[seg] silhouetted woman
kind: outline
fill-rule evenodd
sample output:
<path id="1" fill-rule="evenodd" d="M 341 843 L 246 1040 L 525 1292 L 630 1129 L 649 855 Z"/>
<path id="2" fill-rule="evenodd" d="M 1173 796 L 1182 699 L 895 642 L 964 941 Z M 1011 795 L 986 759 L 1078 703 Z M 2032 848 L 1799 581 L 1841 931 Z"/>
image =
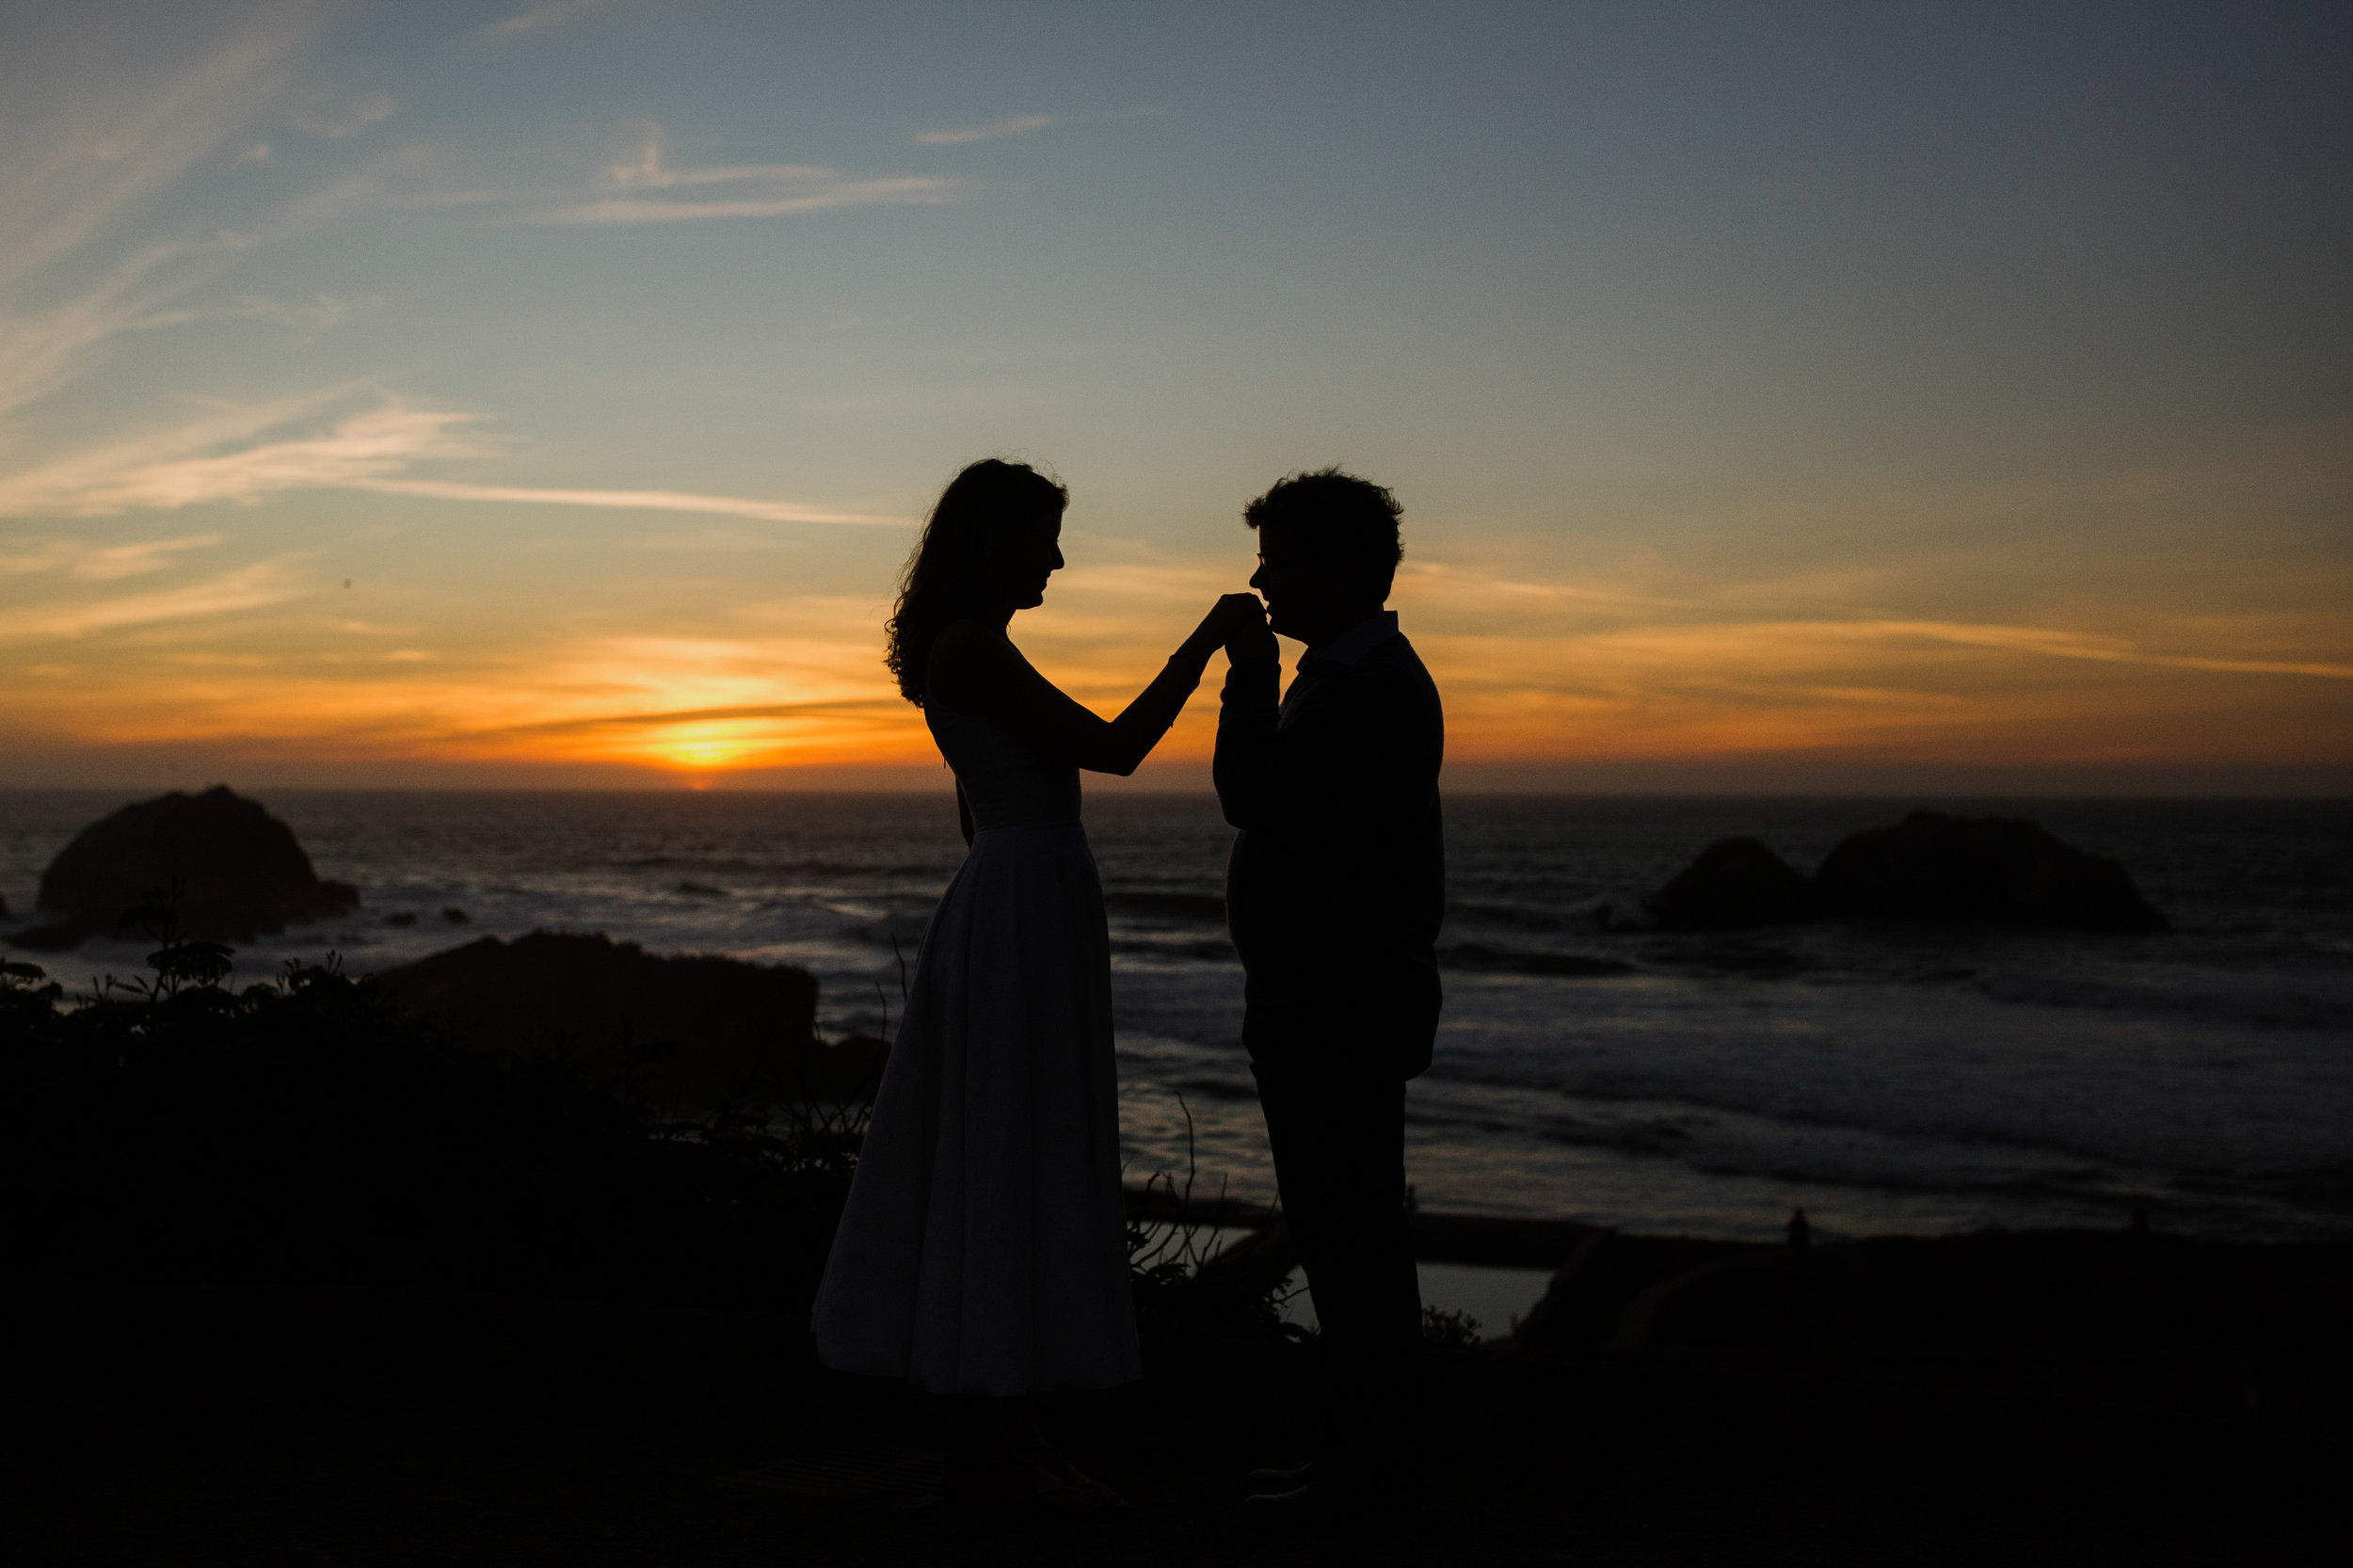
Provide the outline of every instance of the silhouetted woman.
<path id="1" fill-rule="evenodd" d="M 812 1319 L 821 1360 L 842 1370 L 899 1377 L 957 1400 L 957 1443 L 946 1476 L 951 1497 L 1020 1499 L 1061 1510 L 1116 1506 L 1116 1496 L 1074 1470 L 1039 1434 L 1029 1397 L 1037 1391 L 1116 1386 L 1141 1377 L 1125 1247 L 1107 933 L 1097 872 L 1080 820 L 1079 769 L 1130 775 L 1174 722 L 1236 616 L 1262 614 L 1254 595 L 1227 595 L 1116 720 L 1103 721 L 1042 678 L 1006 636 L 1012 615 L 1041 602 L 1049 574 L 1064 565 L 1058 542 L 1067 491 L 1024 465 L 991 459 L 967 467 L 940 496 L 906 570 L 888 634 L 888 664 L 953 770 L 968 855 L 930 923 Z"/>

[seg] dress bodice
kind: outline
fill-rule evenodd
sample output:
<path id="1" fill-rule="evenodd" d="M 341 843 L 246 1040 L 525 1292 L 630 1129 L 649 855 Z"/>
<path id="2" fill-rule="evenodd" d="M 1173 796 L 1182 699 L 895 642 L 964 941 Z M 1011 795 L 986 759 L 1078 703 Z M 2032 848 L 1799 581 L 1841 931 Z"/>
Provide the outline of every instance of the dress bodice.
<path id="1" fill-rule="evenodd" d="M 1077 766 L 1050 760 L 996 722 L 929 705 L 924 710 L 927 726 L 963 789 L 976 831 L 996 827 L 1078 823 L 1080 811 L 1080 791 Z"/>

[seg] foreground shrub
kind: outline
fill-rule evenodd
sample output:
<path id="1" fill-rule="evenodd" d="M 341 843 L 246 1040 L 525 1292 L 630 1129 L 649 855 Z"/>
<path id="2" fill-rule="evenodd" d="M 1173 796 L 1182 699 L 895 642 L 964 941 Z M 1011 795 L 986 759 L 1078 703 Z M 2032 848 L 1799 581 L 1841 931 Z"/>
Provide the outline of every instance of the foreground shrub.
<path id="1" fill-rule="evenodd" d="M 230 990 L 225 948 L 167 939 L 152 958 L 152 977 L 72 1005 L 34 965 L 10 964 L 0 977 L 0 1253 L 11 1266 L 152 1272 L 205 1278 L 290 1276 L 800 1310 L 812 1295 L 855 1163 L 859 1120 L 831 1108 L 747 1108 L 729 1117 L 680 1122 L 582 1084 L 558 1064 L 454 1048 L 332 966 L 291 968 L 281 981 Z"/>

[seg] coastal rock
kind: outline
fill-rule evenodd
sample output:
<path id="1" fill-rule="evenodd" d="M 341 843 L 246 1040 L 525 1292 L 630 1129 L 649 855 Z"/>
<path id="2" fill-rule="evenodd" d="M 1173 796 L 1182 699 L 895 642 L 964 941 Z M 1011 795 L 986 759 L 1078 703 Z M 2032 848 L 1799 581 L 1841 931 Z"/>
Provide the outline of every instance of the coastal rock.
<path id="1" fill-rule="evenodd" d="M 1852 834 L 1839 843 L 1809 880 L 1753 837 L 1716 841 L 1644 904 L 1644 922 L 1596 917 L 1596 924 L 1609 931 L 1734 932 L 1825 917 L 2137 933 L 2167 930 L 2167 919 L 2142 898 L 2121 863 L 2074 849 L 2028 820 L 1964 817 L 1921 810 L 1896 825 Z"/>
<path id="2" fill-rule="evenodd" d="M 255 802 L 217 786 L 194 795 L 179 792 L 125 807 L 81 831 L 51 863 L 41 877 L 37 907 L 60 919 L 39 931 L 18 934 L 18 945 L 63 950 L 96 933 L 117 929 L 121 917 L 156 889 L 177 885 L 176 920 L 183 936 L 226 941 L 282 931 L 288 923 L 343 915 L 360 903 L 359 892 L 349 885 L 320 879 L 291 829 Z"/>
<path id="3" fill-rule="evenodd" d="M 375 976 L 372 982 L 401 1010 L 438 1021 L 456 1045 L 566 1062 L 600 1089 L 661 1104 L 722 1109 L 779 1100 L 857 1095 L 878 1078 L 885 1048 L 879 1040 L 827 1048 L 814 1032 L 817 981 L 804 969 L 701 955 L 661 957 L 603 936 L 536 932 L 509 942 L 488 936 Z"/>
<path id="4" fill-rule="evenodd" d="M 2144 901 L 2120 862 L 2072 848 L 2033 823 L 2020 819 L 1967 818 L 1924 810 L 1913 812 L 1898 825 L 1853 834 L 1835 846 L 1813 878 L 1813 891 L 1823 912 L 1836 916 L 1948 923 L 1976 922 L 2054 929 L 2142 933 L 2168 930 L 2167 918 Z"/>
<path id="5" fill-rule="evenodd" d="M 1657 929 L 1671 931 L 1731 931 L 1801 920 L 1814 914 L 1814 895 L 1805 878 L 1756 838 L 1721 840 L 1710 845 L 1649 901 Z"/>

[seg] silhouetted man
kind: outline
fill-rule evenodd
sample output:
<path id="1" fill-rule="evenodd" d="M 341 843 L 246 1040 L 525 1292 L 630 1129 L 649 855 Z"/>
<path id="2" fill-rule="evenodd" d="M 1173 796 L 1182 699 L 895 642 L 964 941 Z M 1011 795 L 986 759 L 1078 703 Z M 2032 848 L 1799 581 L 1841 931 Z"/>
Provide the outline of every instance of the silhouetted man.
<path id="1" fill-rule="evenodd" d="M 1250 582 L 1266 599 L 1270 626 L 1236 634 L 1222 702 L 1213 775 L 1225 818 L 1239 830 L 1226 881 L 1229 931 L 1246 971 L 1244 1037 L 1257 1082 L 1283 1203 L 1319 1318 L 1324 1433 L 1313 1463 L 1297 1470 L 1257 1472 L 1245 1509 L 1261 1521 L 1343 1522 L 1413 1507 L 1417 1468 L 1417 1398 L 1421 1308 L 1404 1205 L 1403 1086 L 1429 1064 L 1441 999 L 1433 948 L 1443 911 L 1444 871 L 1438 789 L 1444 726 L 1438 692 L 1385 603 L 1401 554 L 1398 505 L 1385 488 L 1332 469 L 1285 479 L 1244 510 L 1258 536 L 1260 567 Z M 1280 703 L 1277 632 L 1307 645 Z"/>

